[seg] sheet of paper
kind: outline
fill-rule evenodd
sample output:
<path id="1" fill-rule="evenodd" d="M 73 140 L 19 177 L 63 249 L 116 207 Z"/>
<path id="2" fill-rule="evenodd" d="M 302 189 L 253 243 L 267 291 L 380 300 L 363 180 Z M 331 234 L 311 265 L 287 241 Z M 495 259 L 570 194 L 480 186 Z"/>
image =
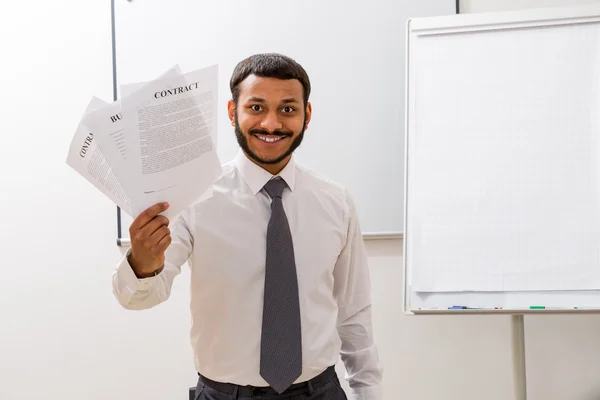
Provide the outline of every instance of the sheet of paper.
<path id="1" fill-rule="evenodd" d="M 70 166 L 126 212 L 130 215 L 131 211 L 130 199 L 103 154 L 97 142 L 97 135 L 84 124 L 82 119 L 77 128 L 70 145 L 66 162 Z M 85 114 L 107 106 L 107 103 L 95 97 L 94 96 L 87 106 Z"/>
<path id="2" fill-rule="evenodd" d="M 140 89 L 146 83 L 142 84 L 138 83 L 132 83 L 128 84 L 124 84 L 120 86 L 120 93 L 122 97 L 126 97 L 132 94 L 136 91 Z M 199 201 L 203 201 L 208 199 L 212 197 L 213 193 L 212 186 L 197 200 Z M 216 139 L 218 135 L 217 133 L 217 129 L 214 129 L 214 134 L 213 139 L 216 144 Z M 176 74 L 182 74 L 178 66 L 176 66 L 174 70 L 178 73 Z M 168 216 L 171 213 L 167 213 Z"/>
<path id="3" fill-rule="evenodd" d="M 123 99 L 122 104 L 125 131 L 131 133 L 131 137 L 127 136 L 126 151 L 128 158 L 129 172 L 127 184 L 136 194 L 132 199 L 132 212 L 136 215 L 155 203 L 163 201 L 169 202 L 170 206 L 165 215 L 175 215 L 194 202 L 206 197 L 214 181 L 221 172 L 221 164 L 217 154 L 213 139 L 217 126 L 217 112 L 216 107 L 218 80 L 218 70 L 216 65 L 180 75 L 171 79 L 161 79 L 153 81 Z"/>
<path id="4" fill-rule="evenodd" d="M 95 132 L 95 139 L 106 160 L 112 168 L 115 175 L 118 176 L 121 183 L 128 193 L 130 203 L 133 204 L 141 197 L 136 191 L 132 189 L 132 182 L 134 178 L 131 173 L 132 169 L 130 161 L 127 155 L 127 144 L 129 132 L 124 129 L 124 121 L 127 116 L 122 109 L 122 99 L 138 90 L 148 84 L 148 82 L 136 82 L 124 86 L 125 92 L 122 91 L 122 97 L 114 102 L 94 110 L 86 115 L 83 122 L 87 127 Z M 181 75 L 180 66 L 176 65 L 170 69 L 156 79 L 168 79 Z M 134 217 L 131 205 L 126 211 L 130 215 Z"/>
<path id="5" fill-rule="evenodd" d="M 125 133 L 123 127 L 123 117 L 121 111 L 121 101 L 118 100 L 88 114 L 84 119 L 84 124 L 96 133 L 96 138 L 98 145 L 117 176 L 121 177 L 122 183 L 126 186 L 126 177 L 128 173 L 128 169 L 125 142 Z"/>

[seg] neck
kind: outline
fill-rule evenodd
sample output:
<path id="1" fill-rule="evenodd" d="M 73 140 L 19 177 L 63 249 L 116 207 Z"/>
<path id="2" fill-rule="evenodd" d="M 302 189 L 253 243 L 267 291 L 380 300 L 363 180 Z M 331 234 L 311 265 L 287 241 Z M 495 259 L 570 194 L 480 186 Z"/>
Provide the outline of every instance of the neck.
<path id="1" fill-rule="evenodd" d="M 261 163 L 251 158 L 246 155 L 252 162 L 267 171 L 271 174 L 273 175 L 277 175 L 281 170 L 283 170 L 290 160 L 291 159 L 291 155 L 287 156 L 286 158 L 279 162 L 275 164 L 265 163 Z"/>

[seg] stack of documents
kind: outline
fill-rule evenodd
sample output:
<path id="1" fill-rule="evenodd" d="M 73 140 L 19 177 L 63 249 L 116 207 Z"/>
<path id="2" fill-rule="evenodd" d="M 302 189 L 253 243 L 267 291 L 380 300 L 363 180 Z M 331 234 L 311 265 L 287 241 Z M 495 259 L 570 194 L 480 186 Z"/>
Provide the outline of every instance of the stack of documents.
<path id="1" fill-rule="evenodd" d="M 172 218 L 195 202 L 210 197 L 212 193 L 212 184 L 221 172 L 221 164 L 216 152 L 217 120 L 218 69 L 214 66 L 183 74 L 177 65 L 150 82 L 128 84 L 120 87 L 121 94 L 120 99 L 112 103 L 107 103 L 95 97 L 91 99 L 71 142 L 66 163 L 92 184 L 128 214 L 134 218 L 147 208 L 159 202 L 168 202 L 170 207 L 163 215 Z"/>

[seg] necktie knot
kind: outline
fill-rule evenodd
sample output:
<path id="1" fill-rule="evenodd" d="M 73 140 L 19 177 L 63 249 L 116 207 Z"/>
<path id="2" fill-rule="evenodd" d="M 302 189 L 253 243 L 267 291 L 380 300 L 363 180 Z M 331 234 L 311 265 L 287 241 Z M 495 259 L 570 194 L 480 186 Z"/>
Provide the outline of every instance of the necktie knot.
<path id="1" fill-rule="evenodd" d="M 278 177 L 277 177 L 270 180 L 266 183 L 264 187 L 267 192 L 271 198 L 277 198 L 275 197 L 281 198 L 282 196 L 283 191 L 286 185 L 285 181 L 282 179 Z"/>

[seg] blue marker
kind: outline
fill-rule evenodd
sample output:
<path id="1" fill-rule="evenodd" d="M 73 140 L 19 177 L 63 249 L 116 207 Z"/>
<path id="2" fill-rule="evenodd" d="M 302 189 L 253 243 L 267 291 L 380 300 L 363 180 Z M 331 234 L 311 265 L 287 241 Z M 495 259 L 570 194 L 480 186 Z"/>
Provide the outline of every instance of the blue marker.
<path id="1" fill-rule="evenodd" d="M 447 308 L 450 310 L 461 309 L 467 309 L 467 307 L 465 306 L 452 306 Z"/>

